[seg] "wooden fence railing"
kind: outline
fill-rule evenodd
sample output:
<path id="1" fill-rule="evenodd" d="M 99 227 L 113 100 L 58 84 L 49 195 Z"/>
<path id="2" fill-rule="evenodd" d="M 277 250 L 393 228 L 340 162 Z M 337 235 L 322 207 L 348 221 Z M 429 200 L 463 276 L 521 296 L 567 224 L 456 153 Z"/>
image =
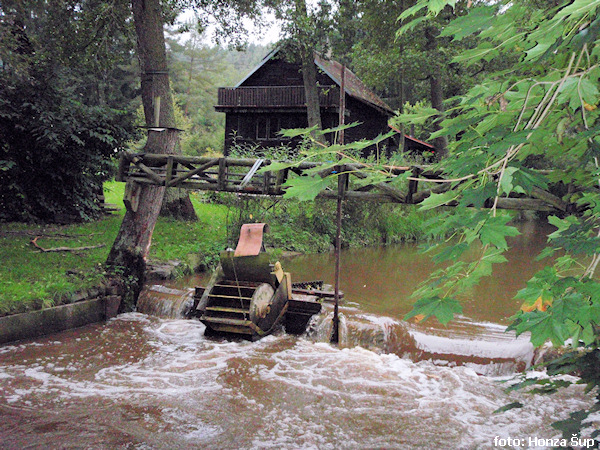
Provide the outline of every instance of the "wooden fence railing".
<path id="1" fill-rule="evenodd" d="M 259 169 L 271 165 L 271 160 L 226 158 L 196 157 L 158 154 L 124 153 L 120 160 L 117 181 L 127 181 L 125 204 L 136 209 L 136 196 L 140 185 L 147 184 L 207 191 L 228 192 L 253 195 L 282 196 L 285 192 L 285 182 L 292 172 L 300 176 L 305 170 L 317 168 L 325 164 L 316 162 L 304 162 L 282 170 L 259 173 Z M 372 185 L 353 184 L 349 178 L 365 179 L 368 166 L 357 163 L 340 165 L 333 168 L 329 165 L 319 174 L 325 176 L 336 170 L 346 178 L 346 189 L 343 194 L 345 198 L 369 201 L 417 204 L 421 202 L 433 193 L 440 193 L 450 189 L 451 183 L 432 183 L 433 187 L 419 190 L 419 185 L 424 185 L 414 179 L 408 180 L 402 188 L 383 182 Z M 538 190 L 532 192 L 532 198 L 499 198 L 497 208 L 516 210 L 567 211 L 567 206 L 562 200 L 546 191 Z M 433 171 L 427 166 L 402 167 L 396 166 L 384 166 L 385 170 L 393 177 L 409 171 L 423 179 L 442 181 L 439 172 Z M 338 189 L 332 185 L 332 189 L 321 190 L 319 198 L 338 198 Z"/>
<path id="2" fill-rule="evenodd" d="M 236 88 L 226 87 L 222 87 L 218 89 L 218 103 L 217 108 L 223 107 L 302 107 L 306 105 L 305 91 L 303 86 L 262 86 L 260 87 L 240 87 Z M 320 106 L 327 107 L 337 106 L 339 102 L 339 90 L 336 86 L 320 87 Z"/>

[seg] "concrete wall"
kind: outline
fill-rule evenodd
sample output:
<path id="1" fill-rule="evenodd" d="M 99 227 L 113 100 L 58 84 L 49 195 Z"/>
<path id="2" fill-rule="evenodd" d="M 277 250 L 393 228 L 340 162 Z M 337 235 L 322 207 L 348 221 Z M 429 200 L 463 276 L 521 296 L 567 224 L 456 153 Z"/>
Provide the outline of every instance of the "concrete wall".
<path id="1" fill-rule="evenodd" d="M 31 312 L 0 317 L 0 344 L 37 337 L 62 331 L 109 319 L 117 315 L 121 301 L 116 289 L 111 287 L 103 287 L 99 289 L 92 289 L 78 294 L 79 301 L 73 303 Z"/>

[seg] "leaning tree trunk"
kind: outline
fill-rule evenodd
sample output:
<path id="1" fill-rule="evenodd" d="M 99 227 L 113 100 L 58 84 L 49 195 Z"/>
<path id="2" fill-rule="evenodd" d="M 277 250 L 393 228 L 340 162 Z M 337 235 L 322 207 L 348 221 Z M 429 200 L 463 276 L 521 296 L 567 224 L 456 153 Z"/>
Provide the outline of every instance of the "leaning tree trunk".
<path id="1" fill-rule="evenodd" d="M 156 125 L 155 116 L 156 110 L 159 126 L 167 129 L 161 132 L 149 130 L 147 142 L 144 151 L 150 153 L 174 154 L 179 134 L 174 130 L 175 122 L 168 73 L 160 0 L 131 0 L 138 45 L 138 49 L 141 71 L 141 86 L 143 107 L 148 126 Z M 128 207 L 120 229 L 107 259 L 107 265 L 117 270 L 125 284 L 127 300 L 135 304 L 143 283 L 147 257 L 149 252 L 153 230 L 160 211 L 165 189 L 160 186 L 139 185 L 134 187 L 139 196 L 138 208 Z"/>
<path id="2" fill-rule="evenodd" d="M 320 109 L 319 92 L 317 82 L 317 75 L 316 66 L 314 60 L 314 50 L 308 45 L 309 37 L 298 36 L 301 48 L 300 54 L 304 89 L 307 108 L 307 115 L 308 127 L 315 127 L 319 130 L 323 130 Z M 308 23 L 308 15 L 305 0 L 296 0 L 296 12 L 300 23 Z M 313 132 L 312 135 L 314 139 L 321 143 L 325 144 L 324 135 Z M 301 34 L 307 33 L 300 24 L 299 29 Z"/>

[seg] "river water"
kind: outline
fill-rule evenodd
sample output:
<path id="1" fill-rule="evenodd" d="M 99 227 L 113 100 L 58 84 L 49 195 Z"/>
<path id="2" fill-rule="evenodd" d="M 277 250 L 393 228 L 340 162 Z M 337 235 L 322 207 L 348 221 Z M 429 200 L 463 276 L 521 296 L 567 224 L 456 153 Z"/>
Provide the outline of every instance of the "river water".
<path id="1" fill-rule="evenodd" d="M 0 448 L 99 448 L 148 449 L 209 448 L 315 448 L 319 449 L 408 448 L 494 448 L 498 438 L 522 439 L 526 447 L 558 435 L 549 423 L 568 417 L 568 412 L 590 405 L 580 386 L 573 386 L 554 396 L 527 396 L 524 408 L 493 415 L 497 408 L 521 398 L 519 394 L 504 392 L 505 382 L 536 357 L 528 341 L 503 333 L 508 318 L 519 305 L 512 299 L 519 283 L 536 269 L 532 259 L 543 238 L 543 231 L 532 225 L 525 227 L 508 264 L 498 271 L 497 281 L 469 294 L 463 315 L 448 329 L 432 323 L 408 324 L 400 320 L 409 309 L 407 294 L 432 268 L 411 246 L 385 249 L 346 251 L 342 258 L 342 287 L 347 296 L 342 311 L 342 342 L 340 347 L 329 345 L 331 307 L 315 319 L 304 336 L 291 336 L 280 332 L 254 343 L 204 338 L 204 325 L 195 320 L 173 319 L 138 313 L 123 314 L 109 321 L 31 341 L 0 347 Z M 333 273 L 329 254 L 282 260 L 285 269 L 292 272 L 295 281 L 319 278 L 330 282 Z M 149 299 L 189 300 L 193 284 L 203 281 L 191 279 L 183 283 L 148 287 L 144 295 Z"/>

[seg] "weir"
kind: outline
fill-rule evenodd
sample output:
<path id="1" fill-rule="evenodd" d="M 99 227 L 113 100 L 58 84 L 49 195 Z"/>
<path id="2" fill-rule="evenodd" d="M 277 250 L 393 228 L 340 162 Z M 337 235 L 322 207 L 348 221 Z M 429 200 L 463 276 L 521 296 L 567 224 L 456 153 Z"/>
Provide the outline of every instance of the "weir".
<path id="1" fill-rule="evenodd" d="M 397 318 L 371 314 L 353 307 L 341 306 L 339 346 L 343 348 L 358 347 L 378 353 L 395 355 L 415 361 L 434 361 L 439 365 L 462 366 L 469 367 L 481 375 L 500 376 L 522 371 L 534 363 L 539 356 L 526 337 L 515 338 L 514 334 L 505 334 L 503 326 L 490 323 L 475 323 L 460 317 L 449 330 L 432 330 L 402 321 Z M 194 294 L 194 289 L 178 289 L 156 284 L 145 288 L 140 297 L 137 310 L 143 313 L 163 318 L 182 319 L 188 316 Z M 328 343 L 333 330 L 333 305 L 325 303 L 320 311 L 308 316 L 304 327 L 295 331 L 307 339 L 316 342 Z M 201 320 L 206 326 L 204 334 L 210 336 L 246 337 L 251 340 L 252 328 L 246 332 L 242 327 L 216 334 L 210 319 Z M 283 331 L 290 332 L 287 327 L 282 326 Z"/>

